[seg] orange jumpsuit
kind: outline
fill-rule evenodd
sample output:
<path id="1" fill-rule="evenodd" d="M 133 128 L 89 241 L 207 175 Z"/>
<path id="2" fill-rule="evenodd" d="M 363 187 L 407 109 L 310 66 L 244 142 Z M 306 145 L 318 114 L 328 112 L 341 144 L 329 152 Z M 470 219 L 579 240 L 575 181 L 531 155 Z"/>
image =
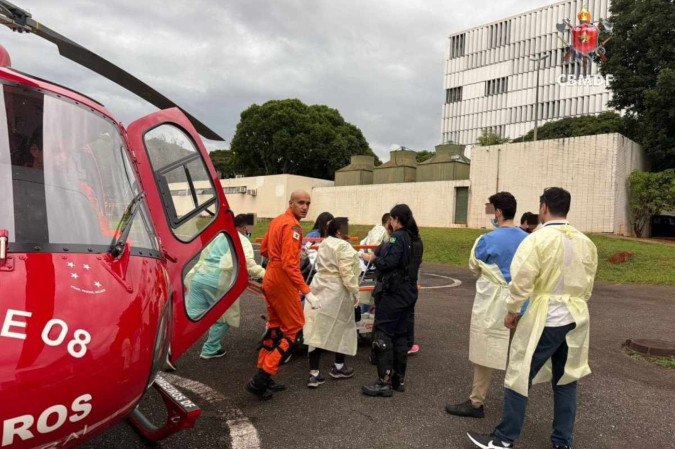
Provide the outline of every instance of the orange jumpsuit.
<path id="1" fill-rule="evenodd" d="M 299 295 L 310 293 L 310 288 L 305 282 L 300 270 L 300 254 L 303 236 L 301 226 L 289 208 L 285 213 L 272 220 L 267 233 L 262 242 L 260 251 L 261 255 L 268 258 L 268 263 L 263 281 L 263 291 L 266 302 L 269 319 L 267 332 L 263 340 L 258 359 L 258 367 L 270 375 L 276 375 L 280 364 L 295 341 L 297 335 L 304 325 L 304 315 Z"/>

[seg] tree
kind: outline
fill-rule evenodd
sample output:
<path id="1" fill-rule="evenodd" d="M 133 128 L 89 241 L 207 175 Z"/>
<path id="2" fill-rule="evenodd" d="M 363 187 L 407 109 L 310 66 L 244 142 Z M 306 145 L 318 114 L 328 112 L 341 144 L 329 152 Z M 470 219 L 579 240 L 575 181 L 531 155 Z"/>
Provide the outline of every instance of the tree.
<path id="1" fill-rule="evenodd" d="M 596 116 L 585 116 L 565 118 L 559 120 L 548 122 L 538 128 L 538 140 L 562 138 L 619 132 L 624 134 L 625 124 L 620 115 L 614 112 L 604 112 Z M 534 129 L 533 129 L 523 136 L 513 139 L 513 142 L 533 141 Z"/>
<path id="2" fill-rule="evenodd" d="M 355 126 L 345 121 L 337 110 L 324 105 L 307 105 L 296 99 L 268 101 L 262 105 L 255 104 L 243 111 L 231 144 L 234 166 L 237 172 L 248 176 L 286 173 L 326 179 L 333 179 L 336 170 L 349 164 L 351 155 L 371 155 L 377 158 L 370 148 L 361 131 Z"/>
<path id="3" fill-rule="evenodd" d="M 628 181 L 629 187 L 629 203 L 632 214 L 633 222 L 633 229 L 637 237 L 642 237 L 643 230 L 653 215 L 657 215 L 663 211 L 667 210 L 671 210 L 675 208 L 675 170 L 671 169 L 660 172 L 647 172 L 633 171 L 629 177 Z"/>
<path id="4" fill-rule="evenodd" d="M 608 59 L 600 68 L 603 75 L 611 74 L 614 78 L 609 87 L 613 94 L 610 106 L 626 111 L 626 135 L 642 144 L 654 170 L 661 170 L 675 167 L 675 60 L 675 3 L 671 0 L 612 0 L 611 5 L 612 38 L 606 44 Z"/>
<path id="5" fill-rule="evenodd" d="M 416 151 L 416 162 L 419 163 L 423 162 L 429 159 L 435 155 L 435 152 L 430 151 L 426 150 Z"/>
<path id="6" fill-rule="evenodd" d="M 478 137 L 477 142 L 479 145 L 484 146 L 496 145 L 508 142 L 510 140 L 501 136 L 490 129 L 484 128 L 482 131 L 481 136 Z"/>
<path id="7" fill-rule="evenodd" d="M 233 152 L 229 150 L 216 150 L 209 152 L 210 158 L 216 170 L 219 174 L 219 178 L 230 178 L 235 177 L 236 173 L 235 172 L 234 163 Z"/>

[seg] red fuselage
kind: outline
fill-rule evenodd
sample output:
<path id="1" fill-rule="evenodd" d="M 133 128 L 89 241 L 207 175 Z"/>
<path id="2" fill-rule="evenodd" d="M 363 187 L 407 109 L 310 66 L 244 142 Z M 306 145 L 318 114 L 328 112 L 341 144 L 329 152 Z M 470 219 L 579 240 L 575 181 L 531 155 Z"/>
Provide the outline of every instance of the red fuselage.
<path id="1" fill-rule="evenodd" d="M 107 253 L 86 250 L 62 252 L 14 252 L 10 243 L 8 258 L 0 263 L 0 402 L 0 448 L 59 447 L 73 446 L 99 433 L 129 413 L 145 392 L 149 379 L 161 313 L 168 304 L 171 292 L 165 259 L 131 254 L 119 268 Z M 23 85 L 60 95 L 107 117 L 117 125 L 127 149 L 126 132 L 99 104 L 66 89 L 33 79 L 8 69 L 0 69 L 0 79 L 15 86 Z M 30 205 L 15 205 L 16 210 Z"/>

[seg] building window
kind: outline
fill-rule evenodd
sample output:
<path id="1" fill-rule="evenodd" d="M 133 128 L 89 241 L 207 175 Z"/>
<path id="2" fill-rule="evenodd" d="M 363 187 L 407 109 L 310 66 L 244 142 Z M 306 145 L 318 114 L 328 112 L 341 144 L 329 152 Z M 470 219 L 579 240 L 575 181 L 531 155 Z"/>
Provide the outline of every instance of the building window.
<path id="1" fill-rule="evenodd" d="M 450 49 L 449 58 L 452 59 L 464 56 L 465 48 L 465 33 L 460 35 L 450 37 Z"/>
<path id="2" fill-rule="evenodd" d="M 488 96 L 500 94 L 508 92 L 508 77 L 496 78 L 498 79 L 489 80 L 485 82 L 485 96 Z"/>
<path id="3" fill-rule="evenodd" d="M 461 85 L 460 87 L 450 88 L 451 89 L 446 89 L 446 103 L 451 103 L 458 102 L 462 100 L 462 92 L 463 88 Z"/>
<path id="4" fill-rule="evenodd" d="M 488 48 L 490 49 L 510 44 L 510 21 L 503 21 L 489 26 L 489 31 Z"/>

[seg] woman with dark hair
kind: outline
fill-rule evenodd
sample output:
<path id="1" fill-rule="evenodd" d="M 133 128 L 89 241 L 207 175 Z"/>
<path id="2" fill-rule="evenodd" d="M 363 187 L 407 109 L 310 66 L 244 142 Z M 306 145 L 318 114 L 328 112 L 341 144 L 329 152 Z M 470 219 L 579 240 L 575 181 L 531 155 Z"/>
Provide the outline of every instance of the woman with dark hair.
<path id="1" fill-rule="evenodd" d="M 334 217 L 331 213 L 327 212 L 323 212 L 319 214 L 314 224 L 312 230 L 304 238 L 325 238 L 328 234 L 328 224 Z"/>
<path id="2" fill-rule="evenodd" d="M 310 348 L 309 355 L 310 376 L 307 387 L 316 388 L 326 380 L 320 375 L 319 366 L 322 352 L 331 351 L 335 353 L 335 361 L 329 372 L 330 376 L 337 379 L 353 377 L 354 370 L 345 364 L 345 355 L 355 356 L 357 349 L 357 334 L 354 309 L 358 304 L 359 292 L 358 277 L 361 271 L 357 252 L 346 240 L 348 236 L 348 218 L 339 216 L 328 223 L 328 237 L 323 240 L 317 251 L 316 273 L 310 286 L 312 291 L 320 301 L 322 307 L 314 310 L 309 304 L 305 304 L 304 343 Z"/>
<path id="3" fill-rule="evenodd" d="M 423 245 L 411 209 L 403 203 L 392 207 L 390 224 L 394 232 L 387 243 L 377 255 L 363 253 L 360 258 L 372 262 L 378 271 L 381 288 L 373 293 L 376 304 L 372 347 L 377 361 L 378 379 L 374 384 L 363 386 L 362 391 L 365 395 L 391 397 L 394 390 L 401 392 L 406 391 L 404 386 L 408 348 L 408 326 L 412 319 L 417 298 L 417 279 L 423 253 Z"/>

